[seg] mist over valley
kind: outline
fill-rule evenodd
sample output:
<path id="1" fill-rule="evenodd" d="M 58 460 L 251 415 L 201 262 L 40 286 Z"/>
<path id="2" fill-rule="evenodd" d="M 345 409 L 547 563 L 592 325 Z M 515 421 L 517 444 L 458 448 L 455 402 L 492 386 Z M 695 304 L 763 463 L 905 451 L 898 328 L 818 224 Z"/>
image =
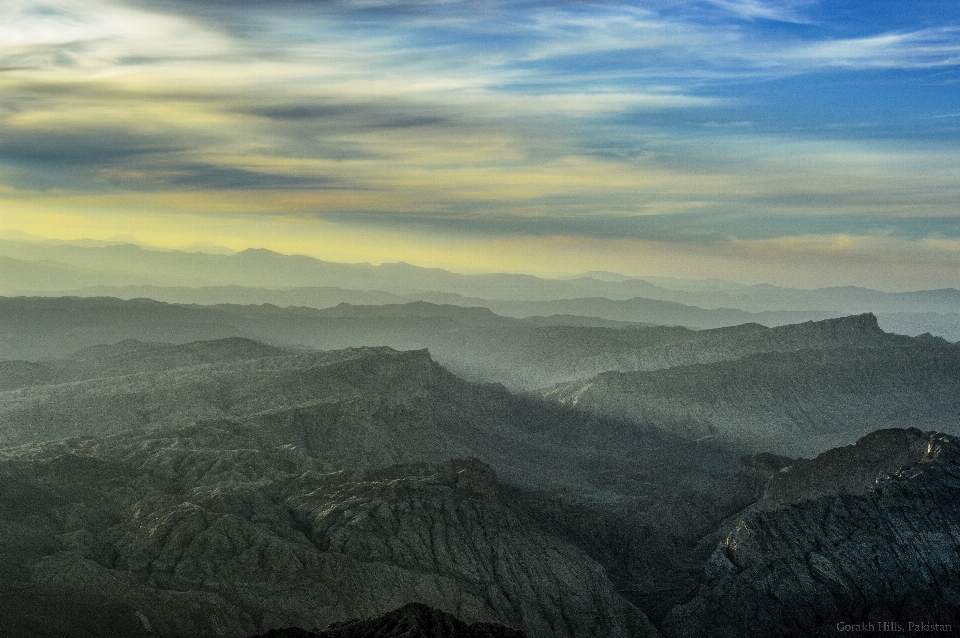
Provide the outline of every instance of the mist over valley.
<path id="1" fill-rule="evenodd" d="M 960 524 L 956 509 L 960 472 L 960 345 L 933 333 L 909 336 L 883 328 L 882 314 L 698 308 L 663 299 L 628 297 L 642 287 L 670 292 L 638 280 L 545 280 L 508 275 L 476 277 L 405 267 L 402 287 L 386 268 L 311 263 L 313 287 L 258 288 L 217 281 L 217 285 L 79 289 L 73 295 L 0 297 L 0 506 L 5 634 L 28 636 L 378 636 L 402 629 L 419 636 L 637 636 L 827 635 L 853 613 L 959 623 Z M 913 294 L 911 321 L 952 308 L 950 292 Z M 847 296 L 853 306 L 871 298 L 888 310 L 900 310 L 901 296 L 863 291 Z M 336 271 L 371 289 L 337 287 Z M 265 266 L 259 285 L 284 279 Z M 794 300 L 820 292 L 776 290 Z M 677 295 L 697 282 L 670 282 Z M 127 290 L 129 299 L 100 294 Z"/>

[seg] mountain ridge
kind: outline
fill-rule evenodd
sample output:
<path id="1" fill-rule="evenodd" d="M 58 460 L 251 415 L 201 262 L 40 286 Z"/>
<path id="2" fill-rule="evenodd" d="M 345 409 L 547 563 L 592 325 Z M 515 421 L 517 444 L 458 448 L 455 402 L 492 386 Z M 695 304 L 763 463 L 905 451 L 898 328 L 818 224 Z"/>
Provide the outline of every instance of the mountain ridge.
<path id="1" fill-rule="evenodd" d="M 606 372 L 586 380 L 556 385 L 541 391 L 539 395 L 589 414 L 641 424 L 653 424 L 690 439 L 712 437 L 748 446 L 755 451 L 767 451 L 794 456 L 814 455 L 828 448 L 846 444 L 878 426 L 920 424 L 946 432 L 960 432 L 960 345 L 915 338 L 908 342 L 881 347 L 860 344 L 840 345 L 831 349 L 755 352 L 738 358 L 648 371 Z"/>
<path id="2" fill-rule="evenodd" d="M 378 290 L 398 294 L 432 291 L 518 301 L 600 296 L 615 299 L 643 297 L 714 309 L 728 307 L 754 312 L 808 310 L 813 308 L 838 314 L 914 311 L 960 313 L 960 291 L 953 288 L 898 293 L 846 286 L 817 289 L 794 289 L 762 284 L 705 287 L 702 282 L 687 282 L 665 278 L 575 276 L 567 279 L 551 279 L 522 274 L 498 273 L 464 274 L 402 263 L 374 265 L 330 262 L 303 255 L 285 255 L 264 249 L 251 248 L 231 255 L 148 250 L 132 244 L 96 247 L 75 245 L 56 246 L 5 239 L 0 242 L 0 256 L 8 261 L 6 268 L 19 283 L 0 289 L 0 294 L 61 290 L 70 286 L 52 285 L 50 277 L 32 276 L 38 282 L 31 288 L 29 272 L 45 261 L 47 270 L 61 268 L 60 280 L 70 281 L 78 279 L 70 270 L 82 269 L 90 280 L 100 285 L 114 285 L 121 272 L 125 283 L 201 286 L 212 285 L 256 285 L 268 288 L 288 288 L 292 286 L 336 286 L 357 290 Z"/>
<path id="3" fill-rule="evenodd" d="M 715 549 L 706 566 L 700 587 L 689 601 L 673 609 L 661 628 L 669 638 L 685 637 L 835 635 L 838 627 L 863 624 L 868 633 L 884 632 L 882 621 L 895 633 L 907 635 L 919 631 L 924 622 L 948 633 L 960 626 L 960 522 L 960 447 L 953 436 L 910 429 L 877 431 L 844 448 L 832 450 L 774 476 L 765 506 L 746 513 Z M 853 481 L 842 479 L 840 466 L 859 476 Z"/>

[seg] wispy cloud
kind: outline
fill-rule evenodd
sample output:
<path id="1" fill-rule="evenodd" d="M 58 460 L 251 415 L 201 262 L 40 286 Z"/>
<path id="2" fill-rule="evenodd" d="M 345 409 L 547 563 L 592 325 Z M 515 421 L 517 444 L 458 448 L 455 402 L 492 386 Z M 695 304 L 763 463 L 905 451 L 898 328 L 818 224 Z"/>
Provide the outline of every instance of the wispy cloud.
<path id="1" fill-rule="evenodd" d="M 785 50 L 782 60 L 788 63 L 795 63 L 808 68 L 825 66 L 858 69 L 880 68 L 885 69 L 907 69 L 952 66 L 960 65 L 960 27 L 929 29 L 905 33 L 885 33 L 869 37 L 838 40 L 830 40 L 808 43 Z"/>
<path id="2" fill-rule="evenodd" d="M 814 0 L 789 0 L 785 1 L 743 0 L 705 0 L 710 4 L 717 6 L 741 18 L 749 20 L 763 19 L 783 22 L 804 23 L 810 22 L 809 18 L 804 17 L 802 10 L 817 2 Z"/>

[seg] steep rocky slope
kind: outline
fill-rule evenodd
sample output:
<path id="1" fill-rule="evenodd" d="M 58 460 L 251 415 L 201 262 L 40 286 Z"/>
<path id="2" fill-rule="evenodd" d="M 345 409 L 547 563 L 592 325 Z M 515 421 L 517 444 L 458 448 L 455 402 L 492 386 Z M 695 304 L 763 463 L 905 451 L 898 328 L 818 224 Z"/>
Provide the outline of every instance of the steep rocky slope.
<path id="1" fill-rule="evenodd" d="M 947 432 L 960 432 L 960 347 L 937 339 L 915 338 L 885 347 L 851 347 L 749 355 L 735 360 L 647 372 L 605 373 L 586 381 L 563 384 L 542 391 L 542 396 L 588 413 L 656 427 L 693 439 L 709 437 L 736 442 L 757 451 L 766 450 L 794 456 L 812 456 L 831 447 L 847 444 L 877 427 L 915 425 Z"/>
<path id="2" fill-rule="evenodd" d="M 875 316 L 869 314 L 769 328 L 755 323 L 700 331 L 679 327 L 659 326 L 612 328 L 577 328 L 569 326 L 545 327 L 537 331 L 520 334 L 501 330 L 495 341 L 500 347 L 484 347 L 480 339 L 489 339 L 491 335 L 464 335 L 464 347 L 475 353 L 468 359 L 451 361 L 451 369 L 469 377 L 497 378 L 513 389 L 532 389 L 563 381 L 589 378 L 607 371 L 652 371 L 682 366 L 734 360 L 751 354 L 846 347 L 877 348 L 908 344 L 909 338 L 886 333 L 879 328 Z"/>
<path id="3" fill-rule="evenodd" d="M 661 627 L 669 637 L 768 636 L 834 636 L 842 626 L 863 625 L 861 635 L 925 635 L 954 633 L 960 625 L 960 447 L 954 437 L 914 430 L 881 430 L 865 437 L 854 445 L 826 452 L 813 460 L 799 463 L 773 476 L 762 501 L 748 510 L 711 556 L 700 587 L 690 601 L 673 609 Z"/>
<path id="4" fill-rule="evenodd" d="M 0 444 L 7 445 L 74 436 L 103 434 L 126 429 L 169 425 L 207 418 L 248 416 L 265 410 L 356 395 L 394 383 L 416 359 L 385 348 L 365 348 L 297 355 L 242 338 L 178 345 L 127 342 L 92 352 L 82 351 L 70 359 L 38 364 L 17 374 L 5 374 L 15 362 L 0 362 L 0 372 L 7 386 L 19 386 L 0 392 Z M 25 381 L 48 381 L 20 388 Z"/>
<path id="5" fill-rule="evenodd" d="M 783 628 L 783 635 L 804 635 L 827 627 L 822 619 L 874 614 L 946 618 L 956 598 L 957 548 L 957 446 L 951 437 L 906 430 L 880 432 L 851 447 L 800 462 L 762 452 L 737 461 L 741 449 L 711 440 L 695 442 L 642 424 L 586 412 L 458 379 L 422 352 L 372 348 L 326 353 L 288 353 L 241 339 L 172 349 L 129 342 L 81 354 L 105 372 L 143 364 L 153 371 L 107 378 L 203 379 L 225 374 L 238 395 L 198 394 L 199 399 L 220 398 L 219 408 L 240 406 L 234 416 L 0 449 L 0 633 L 30 636 L 247 636 L 287 627 L 313 628 L 379 614 L 418 601 L 469 623 L 497 623 L 536 636 L 657 636 L 657 627 L 678 636 L 743 634 L 751 617 Z M 858 365 L 896 355 L 904 376 L 925 364 L 929 376 L 915 384 L 930 393 L 951 369 L 950 345 L 922 340 L 908 345 L 826 349 L 762 355 L 831 362 L 858 351 Z M 189 403 L 185 384 L 157 404 Z M 104 378 L 85 377 L 62 386 L 104 382 Z M 898 569 L 904 586 L 886 585 Z M 794 601 L 813 612 L 796 615 Z"/>
<path id="6" fill-rule="evenodd" d="M 304 450 L 290 445 L 248 447 L 235 439 L 197 425 L 191 430 L 156 432 L 6 450 L 0 463 L 3 560 L 15 568 L 4 574 L 2 589 L 10 602 L 0 614 L 0 629 L 32 635 L 165 636 L 219 635 L 240 636 L 286 626 L 312 627 L 377 614 L 414 599 L 472 622 L 494 622 L 522 629 L 532 636 L 640 636 L 657 634 L 641 613 L 620 595 L 603 565 L 550 528 L 565 518 L 562 510 L 541 502 L 540 510 L 553 510 L 551 520 L 527 504 L 533 498 L 500 483 L 490 469 L 476 461 L 398 466 L 366 471 L 330 471 Z M 93 620 L 85 609 L 100 610 Z"/>
<path id="7" fill-rule="evenodd" d="M 476 456 L 496 465 L 498 471 L 519 482 L 535 477 L 537 487 L 576 485 L 579 492 L 627 494 L 631 487 L 650 483 L 663 462 L 673 469 L 677 486 L 702 486 L 707 478 L 727 471 L 738 450 L 706 444 L 677 446 L 675 439 L 648 428 L 626 427 L 615 421 L 585 417 L 561 406 L 511 394 L 501 386 L 472 384 L 456 377 L 432 360 L 426 351 L 397 352 L 386 348 L 363 348 L 332 352 L 287 354 L 196 365 L 151 372 L 16 389 L 0 393 L 1 437 L 7 444 L 175 425 L 208 418 L 251 418 L 229 426 L 267 446 L 281 439 L 310 447 L 321 459 L 367 467 L 402 462 Z M 229 339 L 215 344 L 179 346 L 205 352 L 220 345 L 233 352 L 260 348 L 256 345 Z"/>
<path id="8" fill-rule="evenodd" d="M 491 623 L 473 623 L 468 625 L 451 615 L 421 604 L 412 603 L 370 619 L 356 620 L 333 624 L 324 629 L 309 631 L 297 628 L 275 629 L 255 638 L 387 638 L 403 636 L 405 638 L 525 638 L 523 632 Z"/>

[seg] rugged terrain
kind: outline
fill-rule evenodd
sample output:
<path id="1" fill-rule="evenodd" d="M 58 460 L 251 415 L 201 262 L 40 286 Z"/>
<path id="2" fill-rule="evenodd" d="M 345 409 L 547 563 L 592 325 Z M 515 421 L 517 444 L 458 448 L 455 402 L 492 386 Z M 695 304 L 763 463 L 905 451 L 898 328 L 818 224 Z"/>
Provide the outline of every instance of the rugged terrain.
<path id="1" fill-rule="evenodd" d="M 751 354 L 731 360 L 678 366 L 655 371 L 607 372 L 590 379 L 557 385 L 542 391 L 541 396 L 590 414 L 656 427 L 691 439 L 709 438 L 737 443 L 755 451 L 767 451 L 796 456 L 811 456 L 831 447 L 847 444 L 877 427 L 914 426 L 960 434 L 960 346 L 932 337 L 881 339 L 832 343 L 831 347 Z"/>
<path id="2" fill-rule="evenodd" d="M 517 629 L 529 637 L 767 635 L 749 624 L 754 617 L 785 635 L 829 634 L 830 623 L 863 618 L 956 622 L 958 447 L 951 436 L 912 429 L 883 429 L 846 448 L 859 437 L 888 423 L 954 431 L 960 414 L 960 347 L 937 338 L 889 335 L 871 314 L 774 328 L 752 325 L 697 331 L 681 327 L 585 325 L 578 318 L 509 319 L 484 310 L 423 304 L 315 309 L 185 307 L 140 300 L 6 300 L 3 330 L 23 347 L 87 346 L 56 359 L 0 360 L 0 633 L 28 636 L 251 636 L 286 629 L 286 635 L 355 636 L 448 630 L 498 637 Z M 499 384 L 463 380 L 422 349 L 400 351 L 380 346 L 315 352 L 304 344 L 341 338 L 351 329 L 364 338 L 425 339 L 482 378 L 503 378 L 516 388 L 587 372 L 600 376 L 520 395 Z M 118 339 L 107 345 L 87 343 L 111 330 Z M 215 340 L 189 341 L 198 334 L 214 334 Z"/>
<path id="3" fill-rule="evenodd" d="M 837 636 L 839 626 L 869 624 L 866 635 L 951 635 L 960 629 L 960 446 L 954 437 L 909 429 L 877 431 L 850 446 L 825 452 L 812 461 L 802 461 L 772 477 L 763 499 L 738 518 L 735 526 L 710 557 L 701 586 L 690 601 L 674 608 L 661 626 L 669 637 L 747 636 Z"/>
<path id="4" fill-rule="evenodd" d="M 408 638 L 525 638 L 523 632 L 491 623 L 465 623 L 453 616 L 419 603 L 410 603 L 400 608 L 369 619 L 360 619 L 333 624 L 323 629 L 308 631 L 298 628 L 275 629 L 255 638 L 385 638 L 401 636 Z"/>
<path id="5" fill-rule="evenodd" d="M 303 447 L 255 445 L 230 427 L 205 424 L 179 429 L 6 450 L 3 461 L 4 573 L 5 610 L 0 626 L 29 635 L 80 635 L 94 625 L 98 636 L 168 635 L 244 635 L 285 626 L 313 627 L 378 613 L 415 599 L 471 622 L 493 622 L 524 629 L 530 635 L 577 636 L 631 636 L 656 635 L 643 614 L 620 594 L 608 570 L 588 552 L 602 552 L 603 545 L 584 545 L 582 539 L 604 535 L 603 516 L 591 525 L 591 517 L 553 497 L 537 497 L 499 483 L 492 470 L 477 461 L 392 466 L 362 471 L 333 470 Z M 88 608 L 100 611 L 98 621 L 92 623 Z"/>
<path id="6" fill-rule="evenodd" d="M 606 325 L 600 320 L 570 315 L 518 319 L 500 316 L 486 309 L 418 302 L 383 306 L 340 306 L 324 309 L 265 306 L 184 306 L 141 299 L 126 301 L 104 298 L 0 298 L 0 358 L 38 363 L 53 359 L 74 358 L 77 350 L 127 340 L 183 344 L 194 341 L 241 337 L 283 348 L 307 351 L 383 345 L 402 350 L 429 349 L 434 358 L 457 375 L 472 381 L 501 383 L 513 391 L 528 391 L 559 383 L 589 378 L 606 371 L 654 370 L 683 365 L 726 361 L 757 353 L 850 347 L 882 347 L 911 344 L 910 338 L 881 331 L 873 314 L 768 328 L 755 323 L 701 331 L 676 326 Z"/>
<path id="7" fill-rule="evenodd" d="M 90 596 L 115 601 L 101 612 L 111 631 L 130 633 L 130 614 L 142 613 L 157 632 L 173 635 L 217 629 L 196 618 L 212 618 L 228 636 L 288 625 L 308 627 L 375 613 L 417 599 L 471 621 L 496 621 L 538 635 L 643 635 L 652 631 L 642 609 L 661 614 L 663 604 L 692 586 L 698 560 L 687 555 L 702 533 L 756 498 L 757 484 L 726 490 L 739 453 L 736 448 L 684 442 L 649 429 L 624 429 L 616 422 L 583 419 L 571 410 L 507 392 L 501 386 L 471 384 L 448 373 L 423 351 L 401 352 L 377 348 L 305 355 L 281 353 L 241 340 L 162 348 L 126 343 L 81 355 L 122 370 L 133 357 L 177 378 L 203 379 L 212 374 L 211 352 L 225 351 L 226 369 L 257 373 L 232 379 L 231 406 L 258 400 L 286 404 L 272 408 L 253 402 L 253 414 L 165 426 L 140 424 L 105 437 L 96 418 L 109 416 L 103 395 L 93 395 L 84 438 L 10 447 L 3 451 L 5 551 L 16 579 L 7 583 L 18 619 L 49 597 L 60 596 L 56 612 L 80 632 Z M 190 392 L 172 385 L 159 395 L 158 405 L 189 404 Z M 174 617 L 185 591 L 204 593 L 192 599 L 197 612 Z M 117 409 L 138 405 L 133 394 L 116 398 Z M 44 619 L 36 616 L 30 630 L 44 636 Z M 223 394 L 195 392 L 199 404 Z"/>

